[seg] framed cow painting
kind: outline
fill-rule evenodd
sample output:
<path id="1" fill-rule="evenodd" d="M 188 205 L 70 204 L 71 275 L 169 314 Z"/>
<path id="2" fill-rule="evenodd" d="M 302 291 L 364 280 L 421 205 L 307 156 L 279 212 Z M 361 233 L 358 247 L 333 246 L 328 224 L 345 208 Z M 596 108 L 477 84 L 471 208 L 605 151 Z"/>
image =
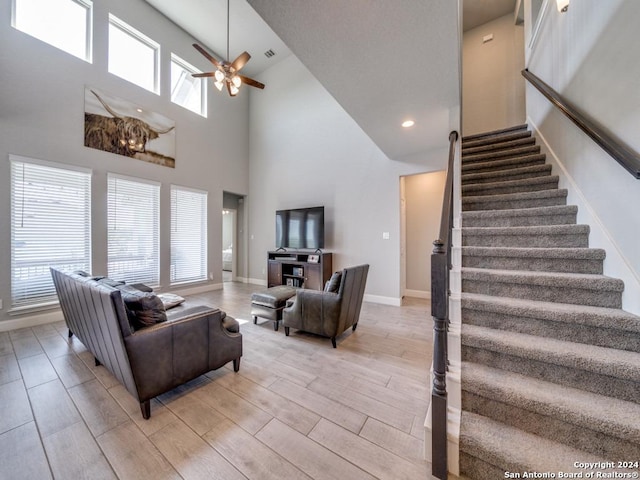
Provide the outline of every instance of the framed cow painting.
<path id="1" fill-rule="evenodd" d="M 91 87 L 85 87 L 85 109 L 84 146 L 173 168 L 175 168 L 175 122 L 159 114 L 140 107 L 126 100 L 113 96 Z"/>

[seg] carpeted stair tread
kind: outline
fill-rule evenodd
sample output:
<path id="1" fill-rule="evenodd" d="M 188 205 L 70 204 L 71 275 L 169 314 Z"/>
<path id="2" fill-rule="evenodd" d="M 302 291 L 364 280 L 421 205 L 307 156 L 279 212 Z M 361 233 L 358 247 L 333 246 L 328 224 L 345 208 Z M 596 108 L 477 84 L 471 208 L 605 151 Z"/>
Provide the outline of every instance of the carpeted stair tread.
<path id="1" fill-rule="evenodd" d="M 484 183 L 470 183 L 462 185 L 462 195 L 473 195 L 477 196 L 484 195 L 489 195 L 546 190 L 557 188 L 559 177 L 557 176 L 543 175 L 545 176 L 539 176 L 510 180 L 506 180 Z"/>
<path id="2" fill-rule="evenodd" d="M 502 474 L 498 477 L 483 477 L 487 478 L 506 478 L 504 472 L 561 472 L 583 471 L 573 467 L 575 461 L 602 462 L 606 461 L 566 445 L 537 436 L 470 412 L 463 411 L 461 416 L 460 447 L 461 451 L 495 467 L 495 474 Z M 473 472 L 462 472 L 476 478 Z"/>
<path id="3" fill-rule="evenodd" d="M 469 140 L 462 143 L 462 148 L 463 154 L 467 149 L 491 145 L 499 145 L 516 140 L 531 138 L 532 134 L 529 130 L 522 130 L 524 131 L 510 132 L 486 138 L 481 138 L 473 140 Z"/>
<path id="4" fill-rule="evenodd" d="M 461 174 L 464 175 L 494 172 L 516 168 L 521 168 L 533 166 L 540 166 L 545 165 L 546 157 L 544 154 L 534 154 L 530 155 L 501 158 L 492 160 L 487 160 L 480 162 L 469 163 L 464 160 L 461 167 Z"/>
<path id="5" fill-rule="evenodd" d="M 463 267 L 461 272 L 462 286 L 463 292 L 475 293 L 496 296 L 563 303 L 588 305 L 612 308 L 620 308 L 624 283 L 620 280 L 602 275 L 575 273 L 513 270 Z"/>
<path id="6" fill-rule="evenodd" d="M 522 138 L 506 142 L 484 145 L 473 147 L 468 146 L 462 149 L 462 156 L 465 157 L 469 155 L 473 155 L 483 153 L 496 152 L 502 150 L 506 150 L 526 146 L 535 145 L 535 137 L 529 137 L 527 138 Z"/>
<path id="7" fill-rule="evenodd" d="M 495 313 L 531 319 L 535 318 L 581 326 L 598 327 L 605 329 L 615 329 L 625 332 L 629 335 L 640 335 L 640 317 L 621 309 L 591 306 L 527 300 L 505 297 L 500 297 L 463 292 L 461 296 L 462 308 L 482 311 L 488 314 Z"/>
<path id="8" fill-rule="evenodd" d="M 530 360 L 552 365 L 556 365 L 633 382 L 637 382 L 640 377 L 640 353 L 595 346 L 586 347 L 582 344 L 514 332 L 501 331 L 474 325 L 462 325 L 463 334 L 462 341 L 463 348 L 468 347 L 496 352 L 502 354 L 522 359 L 521 363 Z"/>
<path id="9" fill-rule="evenodd" d="M 607 254 L 603 249 L 587 248 L 529 248 L 507 247 L 492 247 L 466 246 L 462 248 L 462 255 L 483 256 L 525 257 L 530 258 L 575 259 L 603 260 Z"/>
<path id="10" fill-rule="evenodd" d="M 518 284 L 541 285 L 561 288 L 566 287 L 575 287 L 602 291 L 603 290 L 621 293 L 624 289 L 624 282 L 620 279 L 609 277 L 602 275 L 582 274 L 551 272 L 537 272 L 467 268 L 462 268 L 462 279 L 468 279 L 501 282 L 513 284 Z"/>
<path id="11" fill-rule="evenodd" d="M 467 142 L 484 138 L 499 136 L 504 134 L 513 132 L 518 131 L 526 131 L 528 127 L 528 124 L 522 124 L 503 128 L 490 131 L 482 132 L 462 137 L 462 142 L 463 144 Z"/>
<path id="12" fill-rule="evenodd" d="M 494 152 L 465 155 L 462 158 L 462 166 L 464 171 L 465 166 L 470 166 L 474 163 L 490 163 L 493 161 L 503 160 L 511 158 L 523 158 L 532 156 L 545 158 L 545 155 L 540 155 L 540 146 L 536 145 L 526 145 L 526 146 L 504 149 Z"/>
<path id="13" fill-rule="evenodd" d="M 462 184 L 473 184 L 485 182 L 490 183 L 503 180 L 505 181 L 529 178 L 533 178 L 541 176 L 547 176 L 551 175 L 551 165 L 546 165 L 538 165 L 519 167 L 487 172 L 465 174 L 464 171 L 461 177 Z"/>
<path id="14" fill-rule="evenodd" d="M 588 247 L 588 236 L 590 229 L 589 225 L 573 224 L 566 225 L 547 225 L 500 227 L 462 227 L 462 246 L 526 247 Z"/>
<path id="15" fill-rule="evenodd" d="M 462 218 L 463 226 L 466 221 L 473 219 L 486 218 L 519 217 L 523 217 L 549 215 L 576 215 L 578 210 L 577 206 L 573 205 L 560 205 L 558 206 L 537 207 L 517 209 L 468 211 L 462 213 Z"/>
<path id="16" fill-rule="evenodd" d="M 604 250 L 584 248 L 540 248 L 473 246 L 462 246 L 462 267 L 469 267 L 505 270 L 521 270 L 578 273 L 602 274 L 602 267 L 605 254 Z"/>
<path id="17" fill-rule="evenodd" d="M 519 209 L 491 210 L 484 210 L 466 211 L 462 213 L 462 227 L 501 227 L 524 226 L 549 225 L 563 225 L 576 224 L 577 218 L 577 207 L 574 205 L 556 205 L 554 206 L 525 208 Z"/>
<path id="18" fill-rule="evenodd" d="M 566 198 L 568 193 L 566 189 L 552 189 L 533 192 L 526 192 L 494 195 L 466 196 L 462 196 L 462 204 L 463 210 L 489 210 L 499 206 L 498 210 L 511 209 L 509 208 L 517 209 L 546 206 L 558 205 L 562 205 L 566 204 Z"/>
<path id="19" fill-rule="evenodd" d="M 556 417 L 564 422 L 574 424 L 586 429 L 596 431 L 640 445 L 640 404 L 609 397 L 573 388 L 478 364 L 462 362 L 463 389 L 478 395 L 546 416 Z"/>

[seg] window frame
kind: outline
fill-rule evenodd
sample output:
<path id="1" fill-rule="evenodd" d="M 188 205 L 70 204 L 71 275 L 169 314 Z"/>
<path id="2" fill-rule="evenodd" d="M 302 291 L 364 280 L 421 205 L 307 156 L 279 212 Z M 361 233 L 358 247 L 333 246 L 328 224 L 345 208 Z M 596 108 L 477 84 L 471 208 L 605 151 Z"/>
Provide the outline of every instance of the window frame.
<path id="1" fill-rule="evenodd" d="M 85 22 L 85 36 L 84 57 L 77 56 L 76 54 L 69 51 L 42 38 L 22 29 L 17 26 L 17 14 L 18 3 L 21 0 L 11 0 L 11 26 L 19 31 L 68 54 L 85 61 L 89 63 L 93 63 L 93 0 L 67 0 L 80 6 L 86 9 Z"/>
<path id="2" fill-rule="evenodd" d="M 153 89 L 151 90 L 144 85 L 139 84 L 132 80 L 124 77 L 112 71 L 110 66 L 111 50 L 111 35 L 109 31 L 107 42 L 107 71 L 111 74 L 116 76 L 121 79 L 138 86 L 146 90 L 154 93 L 160 96 L 160 83 L 161 45 L 157 42 L 114 15 L 109 12 L 108 23 L 108 30 L 113 26 L 133 39 L 154 50 Z"/>
<path id="3" fill-rule="evenodd" d="M 209 193 L 208 191 L 172 184 L 170 190 L 170 197 L 171 221 L 170 250 L 170 285 L 172 286 L 200 282 L 208 281 L 208 205 Z M 201 195 L 201 206 L 204 210 L 199 220 L 201 232 L 201 237 L 199 241 L 201 249 L 200 254 L 200 261 L 201 275 L 193 277 L 183 278 L 176 279 L 176 258 L 174 256 L 176 245 L 174 233 L 177 233 L 177 210 L 180 206 L 175 204 L 175 200 L 174 192 L 181 192 Z M 193 225 L 188 225 L 185 230 L 193 233 L 195 229 Z"/>
<path id="4" fill-rule="evenodd" d="M 172 51 L 170 59 L 170 69 L 171 79 L 170 77 L 171 90 L 170 94 L 171 102 L 197 114 L 207 119 L 207 110 L 208 106 L 207 101 L 207 85 L 206 78 L 199 78 L 200 84 L 200 111 L 196 111 L 189 108 L 183 104 L 173 100 L 173 79 L 172 75 L 174 63 L 184 70 L 190 75 L 196 73 L 203 73 L 203 72 L 184 60 L 173 52 Z"/>
<path id="5" fill-rule="evenodd" d="M 107 209 L 107 217 L 106 222 L 107 232 L 106 239 L 107 249 L 106 253 L 107 259 L 107 276 L 115 280 L 123 280 L 129 283 L 145 283 L 152 287 L 159 287 L 161 271 L 160 264 L 160 248 L 161 216 L 160 212 L 161 206 L 161 184 L 151 180 L 107 172 L 107 193 L 106 197 Z M 111 223 L 112 217 L 111 180 L 120 181 L 153 187 L 152 197 L 144 200 L 148 202 L 156 202 L 151 204 L 145 203 L 145 208 L 153 208 L 152 226 L 154 230 L 151 234 L 154 243 L 152 248 L 154 259 L 153 270 L 153 278 L 144 278 L 127 275 L 127 272 L 120 269 L 114 272 L 111 265 L 117 261 L 111 258 L 111 249 L 112 245 L 111 238 L 112 231 L 118 230 L 113 228 Z M 135 208 L 142 208 L 137 203 Z M 119 263 L 125 260 L 119 259 Z"/>
<path id="6" fill-rule="evenodd" d="M 66 264 L 73 264 L 73 269 L 85 269 L 90 272 L 92 268 L 92 170 L 74 165 L 60 163 L 9 154 L 10 168 L 10 269 L 10 282 L 11 302 L 10 313 L 19 313 L 51 307 L 58 304 L 57 296 L 53 282 L 47 270 L 46 274 L 51 281 L 49 294 L 39 296 L 42 300 L 19 300 L 15 289 L 17 281 L 15 269 L 17 260 L 15 251 L 16 241 L 15 217 L 17 208 L 21 208 L 24 216 L 24 196 L 20 206 L 16 205 L 16 201 L 14 167 L 18 164 L 23 164 L 23 175 L 25 165 L 55 169 L 71 174 L 84 175 L 83 179 L 77 178 L 71 185 L 76 188 L 85 187 L 82 191 L 84 201 L 81 207 L 83 212 L 77 218 L 84 217 L 79 223 L 76 218 L 75 224 L 82 224 L 80 229 L 84 237 L 82 244 L 82 255 L 71 260 L 59 261 L 53 261 L 50 256 L 54 254 L 52 246 L 61 245 L 56 239 L 45 245 L 49 261 L 41 263 L 43 268 L 50 266 L 59 266 Z M 61 188 L 65 186 L 60 181 L 57 185 L 51 181 L 53 177 L 47 176 L 50 188 Z M 52 211 L 43 203 L 40 213 L 45 209 L 47 216 Z M 67 210 L 65 210 L 65 215 L 59 217 L 68 219 Z M 60 199 L 60 195 L 55 195 L 55 199 Z M 42 240 L 39 233 L 37 239 Z"/>

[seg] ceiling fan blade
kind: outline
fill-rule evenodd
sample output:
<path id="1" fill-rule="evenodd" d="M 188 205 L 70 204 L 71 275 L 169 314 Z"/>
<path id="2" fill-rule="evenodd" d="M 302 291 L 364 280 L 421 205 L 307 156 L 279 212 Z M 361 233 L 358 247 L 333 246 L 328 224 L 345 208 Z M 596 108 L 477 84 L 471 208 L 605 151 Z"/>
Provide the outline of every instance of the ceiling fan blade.
<path id="1" fill-rule="evenodd" d="M 227 89 L 229 94 L 231 97 L 235 97 L 237 94 L 232 93 L 231 88 L 231 84 L 230 82 L 226 82 Z"/>
<path id="2" fill-rule="evenodd" d="M 193 46 L 197 50 L 204 56 L 213 63 L 216 67 L 220 67 L 220 62 L 216 59 L 210 54 L 204 48 L 199 45 L 194 43 Z"/>
<path id="3" fill-rule="evenodd" d="M 245 76 L 241 75 L 237 74 L 241 79 L 243 83 L 260 89 L 264 89 L 265 85 L 255 80 Z"/>
<path id="4" fill-rule="evenodd" d="M 198 78 L 207 77 L 213 77 L 215 76 L 215 72 L 208 72 L 206 73 L 194 73 L 193 72 L 192 77 Z"/>
<path id="5" fill-rule="evenodd" d="M 237 72 L 238 71 L 248 62 L 251 57 L 249 53 L 245 51 L 241 54 L 231 63 L 231 67 Z"/>

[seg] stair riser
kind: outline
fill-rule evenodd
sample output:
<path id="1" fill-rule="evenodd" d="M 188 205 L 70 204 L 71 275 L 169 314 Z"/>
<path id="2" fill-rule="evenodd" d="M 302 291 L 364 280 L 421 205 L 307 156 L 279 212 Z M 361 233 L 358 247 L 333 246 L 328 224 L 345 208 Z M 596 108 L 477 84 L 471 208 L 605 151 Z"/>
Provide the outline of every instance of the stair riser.
<path id="1" fill-rule="evenodd" d="M 470 217 L 463 217 L 463 227 L 505 227 L 528 226 L 561 225 L 577 224 L 577 214 L 562 214 L 560 215 L 541 215 L 531 216 L 495 217 L 491 218 L 487 217 L 480 217 L 476 218 Z"/>
<path id="2" fill-rule="evenodd" d="M 532 138 L 530 131 L 524 130 L 524 131 L 495 136 L 474 140 L 466 141 L 462 143 L 462 149 L 465 150 L 478 147 L 500 145 L 522 139 L 527 139 Z"/>
<path id="3" fill-rule="evenodd" d="M 507 174 L 508 170 L 504 170 L 505 174 L 482 175 L 479 179 L 477 175 L 462 175 L 461 180 L 462 185 L 479 184 L 527 179 L 543 177 L 548 177 L 551 173 L 551 169 L 539 169 L 541 170 L 526 172 L 516 172 L 512 174 Z"/>
<path id="4" fill-rule="evenodd" d="M 492 162 L 472 163 L 468 164 L 463 161 L 461 172 L 463 176 L 469 174 L 484 173 L 497 172 L 505 170 L 543 165 L 545 164 L 545 159 L 535 158 L 524 158 L 502 159 Z"/>
<path id="5" fill-rule="evenodd" d="M 558 177 L 545 183 L 540 183 L 520 185 L 506 186 L 499 185 L 495 186 L 462 186 L 462 192 L 463 196 L 467 195 L 478 196 L 496 195 L 516 193 L 532 192 L 556 189 L 558 185 Z"/>
<path id="6" fill-rule="evenodd" d="M 494 160 L 500 160 L 513 157 L 512 158 L 530 155 L 538 155 L 540 152 L 540 147 L 536 145 L 527 146 L 516 148 L 503 150 L 496 152 L 486 154 L 466 155 L 462 158 L 462 162 L 463 166 L 469 164 L 479 162 L 486 162 Z"/>
<path id="7" fill-rule="evenodd" d="M 497 399 L 491 399 L 463 390 L 462 395 L 462 409 L 488 417 L 500 422 L 548 439 L 559 442 L 604 458 L 640 458 L 640 445 L 579 425 L 569 423 L 560 418 L 539 414 L 517 406 L 502 402 Z"/>
<path id="8" fill-rule="evenodd" d="M 640 353 L 640 335 L 624 331 L 571 323 L 557 322 L 545 319 L 519 316 L 487 311 L 468 309 L 463 306 L 461 311 L 463 324 L 480 326 L 495 329 L 569 341 L 579 343 L 636 352 Z"/>
<path id="9" fill-rule="evenodd" d="M 528 131 L 528 124 L 522 124 L 505 128 L 469 135 L 462 137 L 461 141 L 463 145 L 469 142 L 484 139 L 500 137 L 509 134 L 520 132 L 524 132 Z"/>
<path id="10" fill-rule="evenodd" d="M 528 284 L 502 283 L 503 282 L 462 279 L 462 292 L 475 293 L 493 296 L 514 298 L 572 304 L 598 306 L 612 308 L 621 308 L 621 293 L 617 292 L 579 288 L 562 287 Z"/>
<path id="11" fill-rule="evenodd" d="M 473 147 L 462 147 L 462 155 L 464 156 L 480 154 L 485 154 L 502 151 L 525 146 L 531 146 L 535 144 L 535 138 L 530 137 L 513 141 L 495 144 Z"/>
<path id="12" fill-rule="evenodd" d="M 550 198 L 527 199 L 503 201 L 481 201 L 463 202 L 462 206 L 464 211 L 494 210 L 515 209 L 540 207 L 566 205 L 566 197 L 548 197 Z"/>
<path id="13" fill-rule="evenodd" d="M 588 247 L 588 233 L 550 235 L 545 234 L 501 235 L 476 235 L 463 233 L 462 242 L 463 246 L 507 247 L 520 247 L 529 248 L 552 247 L 559 247 L 563 248 L 570 247 L 584 248 Z"/>
<path id="14" fill-rule="evenodd" d="M 528 470 L 527 466 L 514 464 L 511 468 L 501 467 L 497 467 L 475 456 L 465 453 L 463 439 L 460 442 L 460 454 L 459 458 L 460 466 L 460 473 L 471 479 L 478 480 L 492 480 L 505 478 L 505 472 L 522 472 Z"/>
<path id="15" fill-rule="evenodd" d="M 462 350 L 462 357 L 463 361 L 479 363 L 488 366 L 517 373 L 550 382 L 632 402 L 637 402 L 637 393 L 640 389 L 640 383 L 578 369 L 525 358 L 519 356 L 463 345 Z"/>
<path id="16" fill-rule="evenodd" d="M 561 259 L 553 258 L 533 258 L 511 257 L 487 256 L 463 255 L 462 260 L 462 266 L 467 267 L 493 269 L 500 270 L 517 270 L 540 271 L 571 273 L 602 274 L 603 268 L 602 260 Z"/>

